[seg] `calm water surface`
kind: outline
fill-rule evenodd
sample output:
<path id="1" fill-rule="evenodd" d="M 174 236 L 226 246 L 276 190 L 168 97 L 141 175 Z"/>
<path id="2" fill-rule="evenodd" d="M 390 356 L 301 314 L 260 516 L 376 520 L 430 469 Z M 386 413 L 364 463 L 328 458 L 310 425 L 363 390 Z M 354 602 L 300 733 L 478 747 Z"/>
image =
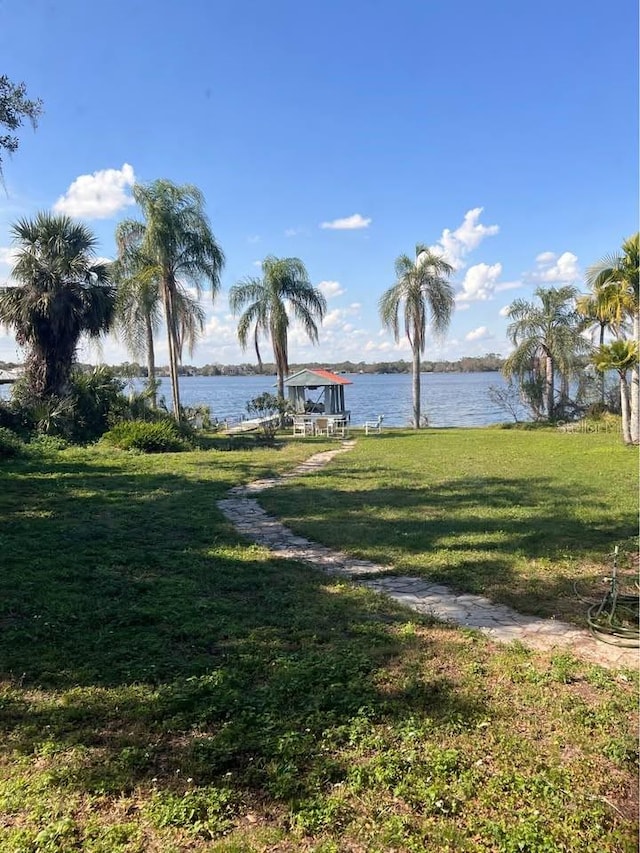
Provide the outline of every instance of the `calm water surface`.
<path id="1" fill-rule="evenodd" d="M 422 374 L 422 412 L 427 415 L 431 426 L 481 426 L 510 419 L 490 402 L 488 392 L 490 386 L 503 386 L 504 381 L 500 373 Z M 351 374 L 344 376 L 354 384 L 345 387 L 346 408 L 351 410 L 351 424 L 357 426 L 382 414 L 387 426 L 408 426 L 412 416 L 412 375 Z M 264 392 L 275 393 L 275 376 L 222 376 L 218 377 L 184 377 L 180 379 L 182 405 L 206 404 L 217 418 L 236 417 L 245 412 L 246 402 Z M 171 398 L 169 381 L 163 378 L 159 392 L 169 403 Z M 308 392 L 311 397 L 319 392 Z"/>
<path id="2" fill-rule="evenodd" d="M 504 379 L 500 373 L 422 374 L 422 413 L 427 415 L 431 426 L 481 426 L 511 419 L 508 415 L 491 403 L 487 392 L 490 386 L 504 386 Z M 382 414 L 387 426 L 407 426 L 412 422 L 412 375 L 351 374 L 344 377 L 352 382 L 345 390 L 346 408 L 351 410 L 351 424 L 357 426 Z M 218 377 L 184 377 L 180 379 L 182 405 L 206 404 L 210 408 L 213 415 L 219 419 L 234 418 L 246 413 L 246 402 L 264 392 L 276 393 L 275 376 L 222 376 Z M 169 406 L 171 401 L 170 382 L 162 378 L 159 392 Z M 11 385 L 0 385 L 0 398 L 8 398 Z M 143 384 L 137 379 L 134 384 L 137 389 Z M 320 392 L 307 392 L 312 397 Z"/>

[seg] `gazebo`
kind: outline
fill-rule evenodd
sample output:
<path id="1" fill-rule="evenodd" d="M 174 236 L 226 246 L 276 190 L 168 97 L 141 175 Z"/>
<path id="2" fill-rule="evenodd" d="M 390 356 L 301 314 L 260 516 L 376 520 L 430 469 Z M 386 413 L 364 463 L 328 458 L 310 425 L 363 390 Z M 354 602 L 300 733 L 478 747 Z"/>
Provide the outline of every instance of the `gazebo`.
<path id="1" fill-rule="evenodd" d="M 305 414 L 337 415 L 345 419 L 349 419 L 350 413 L 345 407 L 344 386 L 352 384 L 350 380 L 324 369 L 309 369 L 305 368 L 290 376 L 284 381 L 288 399 L 295 413 Z M 308 398 L 307 392 L 315 392 Z"/>

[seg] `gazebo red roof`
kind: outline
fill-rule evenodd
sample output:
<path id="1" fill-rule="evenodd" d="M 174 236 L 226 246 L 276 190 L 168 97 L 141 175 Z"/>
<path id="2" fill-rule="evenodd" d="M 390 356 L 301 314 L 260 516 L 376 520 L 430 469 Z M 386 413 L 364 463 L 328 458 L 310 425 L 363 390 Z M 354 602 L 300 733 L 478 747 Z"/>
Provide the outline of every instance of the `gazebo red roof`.
<path id="1" fill-rule="evenodd" d="M 288 387 L 296 386 L 303 387 L 312 387 L 316 385 L 320 386 L 353 384 L 350 380 L 324 369 L 315 369 L 305 368 L 286 378 L 284 385 Z"/>

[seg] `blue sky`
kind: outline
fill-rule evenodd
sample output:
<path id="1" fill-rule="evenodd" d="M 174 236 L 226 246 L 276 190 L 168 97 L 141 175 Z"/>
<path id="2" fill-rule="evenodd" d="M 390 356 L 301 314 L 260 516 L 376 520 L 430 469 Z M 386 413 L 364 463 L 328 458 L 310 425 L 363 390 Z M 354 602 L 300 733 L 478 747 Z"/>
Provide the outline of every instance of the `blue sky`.
<path id="1" fill-rule="evenodd" d="M 205 300 L 209 323 L 192 363 L 254 361 L 239 350 L 225 292 L 239 278 L 258 273 L 255 263 L 268 254 L 300 257 L 328 298 L 329 313 L 316 348 L 294 330 L 290 345 L 292 361 L 391 360 L 409 356 L 406 341 L 396 345 L 377 319 L 377 299 L 393 283 L 394 258 L 422 241 L 439 249 L 454 263 L 457 306 L 447 339 L 427 345 L 427 359 L 509 351 L 503 309 L 516 297 L 529 298 L 537 285 L 581 284 L 584 269 L 638 228 L 637 12 L 635 0 L 588 4 L 566 0 L 460 2 L 391 0 L 184 0 L 180 3 L 113 0 L 109 3 L 31 1 L 1 5 L 0 72 L 27 84 L 29 95 L 43 99 L 45 112 L 35 133 L 24 127 L 19 151 L 4 163 L 6 193 L 0 192 L 0 281 L 9 276 L 11 221 L 54 206 L 86 221 L 100 238 L 100 256 L 114 256 L 113 231 L 118 220 L 137 213 L 130 203 L 131 183 L 162 177 L 198 185 L 205 195 L 212 228 L 227 257 L 222 290 L 215 303 Z M 18 351 L 11 335 L 0 331 L 0 359 L 16 359 Z M 103 359 L 120 362 L 128 356 L 116 342 L 104 342 Z"/>

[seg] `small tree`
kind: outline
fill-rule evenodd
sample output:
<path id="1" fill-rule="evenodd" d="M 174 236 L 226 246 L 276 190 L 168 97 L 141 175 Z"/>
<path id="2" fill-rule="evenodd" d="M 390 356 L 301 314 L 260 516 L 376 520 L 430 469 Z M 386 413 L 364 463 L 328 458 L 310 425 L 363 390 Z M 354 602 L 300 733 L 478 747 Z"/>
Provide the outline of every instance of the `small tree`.
<path id="1" fill-rule="evenodd" d="M 29 120 L 35 129 L 38 119 L 42 112 L 42 100 L 29 100 L 26 95 L 26 88 L 25 83 L 13 84 L 6 75 L 0 75 L 0 124 L 12 131 L 17 130 L 22 124 L 25 118 Z M 6 151 L 12 153 L 19 147 L 19 140 L 13 133 L 0 135 L 0 181 L 2 177 L 2 159 L 1 152 Z"/>
<path id="2" fill-rule="evenodd" d="M 627 377 L 627 372 L 638 368 L 638 342 L 628 340 L 617 340 L 608 345 L 603 345 L 598 349 L 593 358 L 597 370 L 604 372 L 610 370 L 617 371 L 620 381 L 620 399 L 622 422 L 622 433 L 624 444 L 633 444 L 633 435 L 631 429 L 631 410 L 629 388 Z"/>
<path id="3" fill-rule="evenodd" d="M 523 412 L 523 404 L 522 395 L 519 389 L 512 379 L 509 379 L 506 385 L 500 386 L 493 385 L 489 387 L 488 394 L 490 401 L 499 409 L 509 414 L 513 419 L 516 424 L 520 423 Z"/>
<path id="4" fill-rule="evenodd" d="M 267 441 L 272 442 L 278 429 L 279 424 L 288 408 L 286 400 L 282 397 L 266 392 L 247 402 L 246 409 L 249 415 L 253 418 L 260 419 L 260 427 Z"/>
<path id="5" fill-rule="evenodd" d="M 575 309 L 576 290 L 568 285 L 558 288 L 537 288 L 534 294 L 538 302 L 530 302 L 520 299 L 515 300 L 509 307 L 507 317 L 512 321 L 508 328 L 508 334 L 515 348 L 504 364 L 503 373 L 507 378 L 518 377 L 524 390 L 527 381 L 535 381 L 536 397 L 531 399 L 537 409 L 539 405 L 537 397 L 538 382 L 542 380 L 541 414 L 551 421 L 556 417 L 555 385 L 556 373 L 560 373 L 561 381 L 560 402 L 566 404 L 570 376 L 576 367 L 577 357 L 587 354 L 591 348 L 589 344 L 582 336 L 581 318 Z"/>

